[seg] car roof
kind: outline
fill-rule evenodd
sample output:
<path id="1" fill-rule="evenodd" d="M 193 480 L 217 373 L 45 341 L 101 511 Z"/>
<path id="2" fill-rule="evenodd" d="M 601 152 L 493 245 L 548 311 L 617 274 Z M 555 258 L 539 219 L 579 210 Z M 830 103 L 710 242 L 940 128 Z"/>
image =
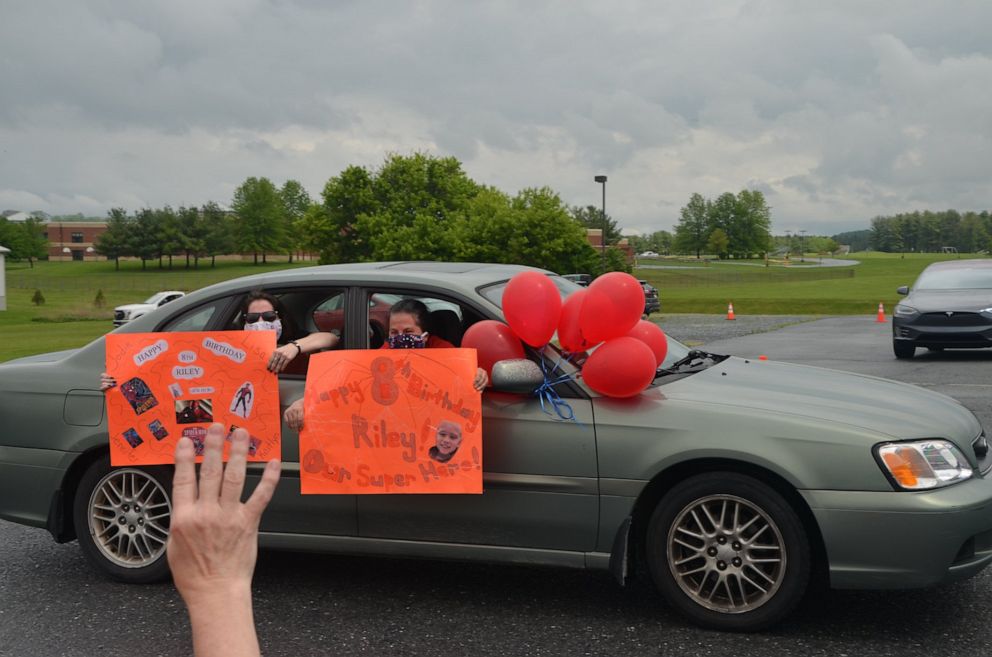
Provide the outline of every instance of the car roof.
<path id="1" fill-rule="evenodd" d="M 255 285 L 262 288 L 275 287 L 309 281 L 319 282 L 323 279 L 344 283 L 359 284 L 365 282 L 372 284 L 395 285 L 411 284 L 440 286 L 470 294 L 479 287 L 508 280 L 522 271 L 535 271 L 551 275 L 557 274 L 547 270 L 522 265 L 464 262 L 395 261 L 391 262 L 337 264 L 272 271 L 229 280 L 205 288 L 199 292 L 214 294 Z"/>
<path id="2" fill-rule="evenodd" d="M 992 268 L 992 259 L 970 259 L 966 260 L 953 260 L 937 262 L 931 264 L 925 269 L 937 269 L 941 270 L 948 269 L 963 269 L 986 268 Z"/>

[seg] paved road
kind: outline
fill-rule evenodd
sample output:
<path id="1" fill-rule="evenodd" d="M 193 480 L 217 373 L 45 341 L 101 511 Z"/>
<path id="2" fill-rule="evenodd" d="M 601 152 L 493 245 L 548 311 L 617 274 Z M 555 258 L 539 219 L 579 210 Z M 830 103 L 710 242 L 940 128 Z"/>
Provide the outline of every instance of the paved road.
<path id="1" fill-rule="evenodd" d="M 698 630 L 674 615 L 646 585 L 620 590 L 605 573 L 336 557 L 265 552 L 261 557 L 256 576 L 256 618 L 266 655 L 491 655 L 770 656 L 982 656 L 992 654 L 992 626 L 987 617 L 992 605 L 992 570 L 965 582 L 925 591 L 865 592 L 813 591 L 795 615 L 771 633 L 738 636 Z M 188 627 L 181 601 L 169 585 L 131 587 L 105 581 L 89 570 L 74 544 L 56 546 L 45 532 L 0 521 L 0 656 L 141 656 L 189 654 Z M 775 332 L 707 342 L 706 348 L 754 357 L 764 353 L 772 358 L 876 374 L 923 385 L 953 395 L 979 413 L 987 427 L 992 427 L 989 408 L 992 353 L 970 352 L 924 355 L 910 362 L 894 361 L 888 343 L 888 326 L 875 324 L 868 318 L 832 318 L 790 326 Z"/>

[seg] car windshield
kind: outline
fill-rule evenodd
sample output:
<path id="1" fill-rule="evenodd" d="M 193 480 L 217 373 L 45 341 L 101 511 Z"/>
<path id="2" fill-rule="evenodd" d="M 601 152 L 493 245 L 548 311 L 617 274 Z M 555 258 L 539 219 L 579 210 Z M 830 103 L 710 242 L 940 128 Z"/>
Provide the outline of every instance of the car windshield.
<path id="1" fill-rule="evenodd" d="M 157 304 L 169 294 L 165 292 L 160 292 L 153 295 L 144 301 L 145 304 Z"/>
<path id="2" fill-rule="evenodd" d="M 689 354 L 689 348 L 668 335 L 668 351 L 660 368 L 666 368 L 683 359 Z M 480 290 L 483 297 L 502 308 L 502 299 L 508 280 L 500 283 L 488 286 Z M 573 293 L 584 288 L 560 276 L 549 276 L 558 289 L 563 302 Z M 557 352 L 561 351 L 556 343 L 557 335 L 552 338 L 553 343 L 551 347 Z"/>
<path id="3" fill-rule="evenodd" d="M 992 289 L 992 268 L 983 267 L 981 268 L 941 269 L 924 271 L 913 287 L 917 290 L 949 290 L 972 289 Z"/>

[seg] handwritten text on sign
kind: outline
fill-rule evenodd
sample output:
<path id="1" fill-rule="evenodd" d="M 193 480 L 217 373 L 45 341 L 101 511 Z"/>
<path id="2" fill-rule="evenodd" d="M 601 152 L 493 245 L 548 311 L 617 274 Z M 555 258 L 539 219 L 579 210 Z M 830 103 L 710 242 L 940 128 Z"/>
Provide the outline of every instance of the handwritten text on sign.
<path id="1" fill-rule="evenodd" d="M 300 439 L 302 493 L 374 494 L 389 493 L 482 493 L 481 395 L 471 386 L 477 369 L 475 349 L 405 349 L 322 353 L 310 359 L 305 396 L 305 424 Z"/>

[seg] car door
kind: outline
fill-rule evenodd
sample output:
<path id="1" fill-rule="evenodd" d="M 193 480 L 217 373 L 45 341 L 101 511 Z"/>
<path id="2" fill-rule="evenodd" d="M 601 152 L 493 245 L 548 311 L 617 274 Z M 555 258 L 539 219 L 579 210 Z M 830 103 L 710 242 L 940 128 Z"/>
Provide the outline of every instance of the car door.
<path id="1" fill-rule="evenodd" d="M 591 551 L 595 548 L 598 526 L 598 481 L 595 432 L 591 403 L 576 390 L 574 398 L 567 399 L 576 421 L 563 421 L 545 411 L 538 400 L 531 396 L 487 391 L 483 395 L 483 493 L 479 495 L 446 494 L 442 495 L 402 494 L 358 496 L 359 535 L 363 537 L 579 551 Z M 476 312 L 463 300 L 447 297 L 433 289 L 407 289 L 398 292 L 417 298 L 435 298 L 442 302 L 459 304 L 470 318 Z"/>
<path id="2" fill-rule="evenodd" d="M 283 419 L 281 428 L 282 456 L 282 475 L 270 506 L 262 517 L 260 531 L 278 533 L 319 534 L 353 536 L 357 535 L 356 501 L 353 495 L 321 496 L 300 494 L 299 467 L 299 435 L 287 426 Z M 285 303 L 303 334 L 320 329 L 314 322 L 314 316 L 322 307 L 335 305 L 334 299 L 337 295 L 347 298 L 348 288 L 341 286 L 300 284 L 266 289 Z M 290 368 L 279 375 L 279 397 L 281 418 L 290 404 L 303 396 L 306 378 L 305 358 L 302 366 Z M 240 315 L 248 289 L 232 298 L 229 307 L 208 324 L 211 330 L 232 330 L 244 325 Z M 248 470 L 249 481 L 253 486 L 261 476 L 264 464 L 250 463 Z M 203 330 L 184 326 L 182 330 Z M 196 308 L 187 313 L 196 316 Z"/>

